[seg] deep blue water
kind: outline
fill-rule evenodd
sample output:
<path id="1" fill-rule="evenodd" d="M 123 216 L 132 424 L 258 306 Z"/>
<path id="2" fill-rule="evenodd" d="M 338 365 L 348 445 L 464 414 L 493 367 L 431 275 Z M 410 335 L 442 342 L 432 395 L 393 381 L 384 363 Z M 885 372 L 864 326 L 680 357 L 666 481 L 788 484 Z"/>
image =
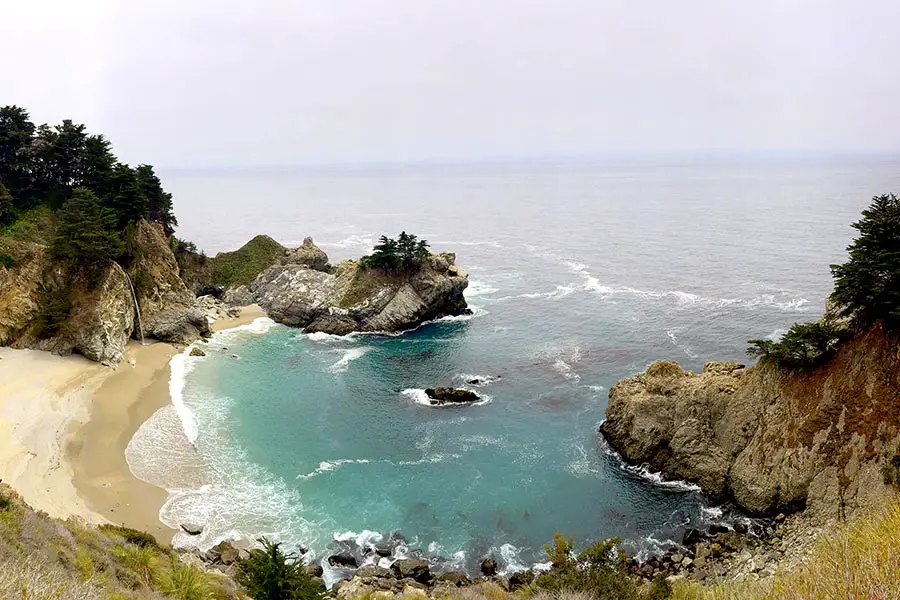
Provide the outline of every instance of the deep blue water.
<path id="1" fill-rule="evenodd" d="M 618 535 L 638 548 L 651 549 L 717 513 L 698 492 L 679 485 L 661 485 L 623 468 L 597 436 L 609 388 L 620 378 L 642 370 L 653 360 L 673 359 L 696 371 L 708 360 L 743 360 L 747 338 L 776 336 L 793 323 L 819 317 L 831 285 L 828 264 L 841 260 L 853 233 L 849 226 L 874 194 L 900 189 L 900 159 L 871 158 L 561 167 L 473 167 L 306 171 L 170 173 L 165 181 L 177 200 L 181 235 L 211 252 L 234 248 L 263 231 L 290 245 L 310 234 L 334 260 L 365 254 L 379 234 L 412 231 L 428 239 L 435 250 L 453 250 L 471 278 L 467 298 L 475 313 L 473 318 L 438 322 L 400 336 L 307 336 L 296 330 L 265 324 L 216 336 L 206 358 L 178 357 L 173 365 L 174 388 L 198 450 L 184 443 L 183 423 L 171 408 L 160 412 L 140 430 L 128 453 L 135 474 L 173 490 L 161 518 L 172 525 L 189 519 L 209 523 L 200 543 L 208 546 L 220 537 L 272 535 L 323 555 L 340 540 L 370 541 L 402 531 L 406 552 L 418 549 L 467 567 L 491 552 L 508 568 L 540 561 L 541 547 L 557 529 L 585 540 Z M 477 390 L 490 398 L 484 405 L 436 409 L 416 403 L 417 390 L 436 385 L 462 385 L 472 374 L 494 379 Z"/>

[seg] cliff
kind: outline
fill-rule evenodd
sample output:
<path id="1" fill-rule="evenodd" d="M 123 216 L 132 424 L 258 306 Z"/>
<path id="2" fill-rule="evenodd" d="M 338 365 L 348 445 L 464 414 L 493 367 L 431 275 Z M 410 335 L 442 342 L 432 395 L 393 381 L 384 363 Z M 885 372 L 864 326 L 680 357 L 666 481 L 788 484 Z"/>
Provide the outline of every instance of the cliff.
<path id="1" fill-rule="evenodd" d="M 209 325 L 195 298 L 179 277 L 179 270 L 167 239 L 160 225 L 141 220 L 135 226 L 130 241 L 134 253 L 126 269 L 114 262 L 86 267 L 74 261 L 55 259 L 47 242 L 11 239 L 0 240 L 1 250 L 13 259 L 10 267 L 0 267 L 0 345 L 47 350 L 62 354 L 77 353 L 111 366 L 121 361 L 127 339 L 141 336 L 134 299 L 136 296 L 142 318 L 145 336 L 176 343 L 188 343 L 209 332 Z"/>
<path id="2" fill-rule="evenodd" d="M 278 263 L 266 269 L 253 282 L 227 291 L 225 301 L 234 304 L 258 303 L 273 320 L 311 332 L 323 332 L 341 335 L 356 331 L 377 331 L 396 332 L 413 328 L 428 320 L 450 315 L 467 314 L 468 310 L 463 293 L 468 283 L 468 275 L 455 264 L 455 255 L 451 253 L 434 254 L 425 259 L 420 268 L 412 272 L 388 274 L 376 269 L 363 269 L 357 261 L 346 261 L 336 266 L 329 265 L 326 254 L 307 239 L 301 247 L 287 252 Z"/>
<path id="3" fill-rule="evenodd" d="M 670 478 L 693 481 L 714 497 L 732 501 L 752 513 L 769 514 L 807 508 L 808 515 L 830 520 L 869 504 L 900 480 L 900 342 L 887 336 L 878 326 L 842 344 L 828 362 L 810 371 L 790 371 L 763 361 L 749 368 L 736 363 L 707 363 L 702 373 L 690 373 L 673 362 L 656 362 L 646 372 L 621 380 L 610 390 L 607 417 L 600 428 L 605 438 L 629 462 L 644 464 Z"/>

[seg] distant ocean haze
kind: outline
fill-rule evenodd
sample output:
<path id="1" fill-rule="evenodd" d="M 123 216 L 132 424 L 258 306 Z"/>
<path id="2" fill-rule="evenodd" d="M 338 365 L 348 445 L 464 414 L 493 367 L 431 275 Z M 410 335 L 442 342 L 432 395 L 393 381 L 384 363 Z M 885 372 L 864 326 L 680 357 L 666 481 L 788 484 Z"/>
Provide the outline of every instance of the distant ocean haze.
<path id="1" fill-rule="evenodd" d="M 717 517 L 718 511 L 691 485 L 660 481 L 621 464 L 597 435 L 610 386 L 657 360 L 672 359 L 695 371 L 707 360 L 745 360 L 746 339 L 778 335 L 795 322 L 818 318 L 831 287 L 828 265 L 842 260 L 853 233 L 849 226 L 874 194 L 900 190 L 900 158 L 870 158 L 566 167 L 474 167 L 165 174 L 182 225 L 177 234 L 211 253 L 238 247 L 259 232 L 291 246 L 310 234 L 334 261 L 367 253 L 380 235 L 408 231 L 430 240 L 433 250 L 452 250 L 471 279 L 466 296 L 475 314 L 434 323 L 400 336 L 306 334 L 266 322 L 213 337 L 208 356 L 175 359 L 173 385 L 180 412 L 167 407 L 140 428 L 127 455 L 135 474 L 171 490 L 161 518 L 172 526 L 188 521 L 208 524 L 201 537 L 177 542 L 210 545 L 225 536 L 254 538 L 264 534 L 307 545 L 320 557 L 337 548 L 388 540 L 393 532 L 403 533 L 397 552 L 443 557 L 448 565 L 471 568 L 486 554 L 495 554 L 504 569 L 519 568 L 542 560 L 541 547 L 558 529 L 583 541 L 618 535 L 643 552 L 678 541 L 683 530 Z M 478 406 L 435 408 L 421 404 L 421 389 L 438 385 L 469 386 L 487 399 Z M 185 424 L 195 438 L 195 448 L 185 441 Z M 481 386 L 466 383 L 475 376 L 487 378 Z"/>

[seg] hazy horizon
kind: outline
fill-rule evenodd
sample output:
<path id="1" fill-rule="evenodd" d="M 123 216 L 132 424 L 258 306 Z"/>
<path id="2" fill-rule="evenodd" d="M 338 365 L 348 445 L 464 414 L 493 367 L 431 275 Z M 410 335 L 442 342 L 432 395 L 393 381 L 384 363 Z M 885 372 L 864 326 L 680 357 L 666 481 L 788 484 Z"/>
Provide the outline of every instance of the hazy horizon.
<path id="1" fill-rule="evenodd" d="M 765 0 L 751 5 L 725 5 L 707 0 L 639 5 L 617 1 L 568 0 L 550 5 L 538 0 L 422 3 L 411 0 L 380 0 L 295 3 L 271 0 L 250 4 L 207 0 L 143 2 L 36 0 L 4 7 L 9 27 L 0 41 L 0 51 L 12 59 L 0 64 L 1 103 L 26 106 L 37 123 L 73 119 L 110 138 L 121 161 L 182 168 L 586 160 L 606 157 L 789 154 L 900 153 L 900 73 L 888 60 L 896 51 L 891 24 L 900 23 L 900 5 L 886 0 L 868 0 L 858 3 Z"/>

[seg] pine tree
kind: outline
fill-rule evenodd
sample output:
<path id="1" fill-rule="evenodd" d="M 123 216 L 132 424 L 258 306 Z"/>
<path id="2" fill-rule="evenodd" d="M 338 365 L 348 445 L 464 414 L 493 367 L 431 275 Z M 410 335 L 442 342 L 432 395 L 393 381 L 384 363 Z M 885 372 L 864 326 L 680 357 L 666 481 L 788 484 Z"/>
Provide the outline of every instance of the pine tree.
<path id="1" fill-rule="evenodd" d="M 85 188 L 76 188 L 69 199 L 58 212 L 58 223 L 54 245 L 54 252 L 57 256 L 79 260 L 91 264 L 107 260 L 115 260 L 124 253 L 124 243 L 116 228 L 116 217 L 111 211 L 103 207 L 95 193 Z"/>
<path id="2" fill-rule="evenodd" d="M 258 540 L 263 548 L 250 551 L 250 557 L 240 561 L 235 579 L 253 600 L 316 600 L 324 596 L 324 586 L 304 572 L 304 561 L 294 553 L 285 553 L 281 551 L 280 544 L 272 542 L 265 537 Z"/>
<path id="3" fill-rule="evenodd" d="M 892 194 L 874 197 L 872 203 L 862 214 L 862 218 L 852 225 L 860 234 L 848 248 L 849 259 L 845 264 L 831 266 L 835 287 L 832 298 L 839 307 L 839 315 L 852 317 L 858 328 L 864 328 L 882 320 L 888 330 L 896 330 L 900 325 L 900 198 Z"/>
<path id="4" fill-rule="evenodd" d="M 2 181 L 0 181 L 0 225 L 4 225 L 12 220 L 14 209 L 14 204 L 12 196 L 4 185 Z"/>

